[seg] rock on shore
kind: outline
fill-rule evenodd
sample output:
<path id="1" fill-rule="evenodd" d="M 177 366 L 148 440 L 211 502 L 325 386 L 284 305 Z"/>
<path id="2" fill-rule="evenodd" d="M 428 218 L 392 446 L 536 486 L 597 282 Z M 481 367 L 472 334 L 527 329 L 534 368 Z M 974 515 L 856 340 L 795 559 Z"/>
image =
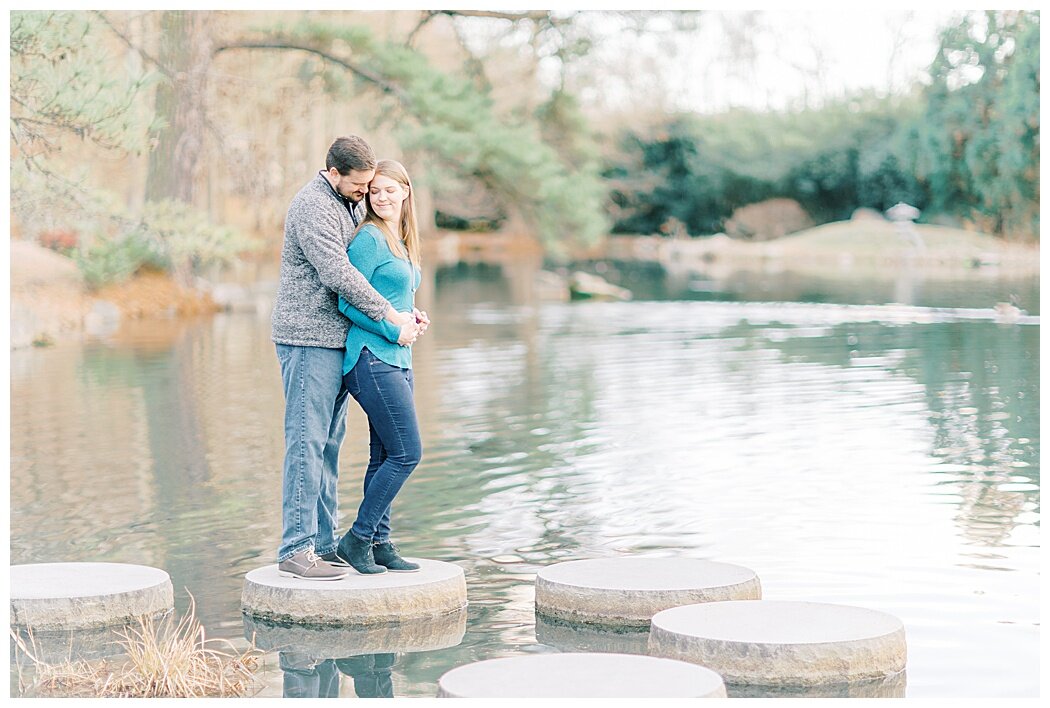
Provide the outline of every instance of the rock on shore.
<path id="1" fill-rule="evenodd" d="M 149 272 L 138 275 L 128 281 L 91 291 L 87 288 L 75 263 L 72 259 L 28 241 L 10 240 L 11 301 L 10 310 L 11 349 L 50 344 L 63 339 L 76 338 L 84 335 L 103 336 L 114 332 L 123 318 L 187 315 L 214 311 L 216 307 L 209 297 L 195 290 L 179 286 L 165 273 Z"/>

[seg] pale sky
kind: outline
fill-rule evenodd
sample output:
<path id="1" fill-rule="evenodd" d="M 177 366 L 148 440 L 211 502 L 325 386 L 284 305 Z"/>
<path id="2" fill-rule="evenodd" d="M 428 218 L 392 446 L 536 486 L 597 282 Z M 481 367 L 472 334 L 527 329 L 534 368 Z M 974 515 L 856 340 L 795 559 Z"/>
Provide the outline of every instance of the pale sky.
<path id="1" fill-rule="evenodd" d="M 606 72 L 604 80 L 581 90 L 585 100 L 606 102 L 615 109 L 632 100 L 663 101 L 669 111 L 721 112 L 731 107 L 786 109 L 807 102 L 812 106 L 844 93 L 870 87 L 881 93 L 902 91 L 925 73 L 937 50 L 939 30 L 959 17 L 960 11 L 947 9 L 905 10 L 850 10 L 709 11 L 701 16 L 698 30 L 687 33 L 664 34 L 656 33 L 629 38 L 613 29 L 595 51 L 596 61 L 626 70 Z"/>

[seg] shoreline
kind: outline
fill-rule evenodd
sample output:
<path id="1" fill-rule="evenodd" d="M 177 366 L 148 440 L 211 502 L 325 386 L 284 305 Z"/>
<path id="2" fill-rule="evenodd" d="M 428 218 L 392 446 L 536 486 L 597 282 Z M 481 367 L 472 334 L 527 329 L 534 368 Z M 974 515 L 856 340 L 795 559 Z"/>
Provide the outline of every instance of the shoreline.
<path id="1" fill-rule="evenodd" d="M 12 239 L 10 243 L 11 269 L 10 349 L 48 346 L 87 335 L 104 336 L 116 330 L 121 321 L 140 319 L 170 319 L 213 313 L 221 309 L 208 292 L 178 285 L 169 274 L 152 271 L 142 273 L 124 282 L 109 285 L 94 291 L 87 289 L 73 260 L 35 244 Z"/>
<path id="2" fill-rule="evenodd" d="M 610 236 L 598 247 L 574 253 L 575 262 L 610 260 L 659 264 L 669 276 L 696 275 L 719 279 L 738 273 L 750 273 L 758 276 L 788 273 L 827 280 L 894 279 L 904 273 L 921 280 L 962 282 L 1039 276 L 1039 245 L 1004 242 L 983 234 L 929 225 L 915 225 L 922 249 L 904 240 L 896 226 L 884 221 L 862 220 L 826 224 L 771 241 L 755 242 L 735 240 L 722 235 L 693 238 L 658 238 L 650 236 Z M 92 291 L 87 289 L 73 260 L 36 244 L 12 239 L 10 243 L 11 269 L 11 349 L 45 346 L 86 336 L 104 337 L 115 332 L 123 321 L 145 319 L 172 319 L 206 315 L 225 310 L 256 310 L 268 303 L 270 282 L 244 283 L 198 280 L 195 287 L 180 286 L 169 274 L 153 271 L 140 273 L 128 280 Z M 520 236 L 491 233 L 491 259 L 475 253 L 455 261 L 493 261 L 494 265 L 505 264 L 506 243 L 520 240 Z M 452 264 L 448 254 L 435 258 L 435 267 Z M 432 247 L 439 249 L 449 234 L 436 235 Z"/>

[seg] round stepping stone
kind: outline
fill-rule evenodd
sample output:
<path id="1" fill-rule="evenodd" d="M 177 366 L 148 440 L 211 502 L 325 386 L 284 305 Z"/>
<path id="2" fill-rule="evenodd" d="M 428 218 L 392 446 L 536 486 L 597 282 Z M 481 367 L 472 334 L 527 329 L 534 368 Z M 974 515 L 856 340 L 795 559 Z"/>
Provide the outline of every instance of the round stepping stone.
<path id="1" fill-rule="evenodd" d="M 892 615 L 868 609 L 834 604 L 789 601 L 727 602 L 691 605 L 665 610 L 653 616 L 649 642 L 650 654 L 693 662 L 714 669 L 729 683 L 772 686 L 844 683 L 884 678 L 904 670 L 906 662 L 905 632 L 902 622 Z"/>
<path id="2" fill-rule="evenodd" d="M 550 698 L 626 698 L 641 697 L 664 698 L 726 698 L 725 686 L 720 676 L 711 670 L 684 662 L 645 656 L 597 653 L 565 653 L 520 656 L 483 661 L 459 667 L 444 674 L 439 680 L 439 697 L 488 698 Z"/>
<path id="3" fill-rule="evenodd" d="M 387 573 L 365 576 L 350 570 L 348 577 L 335 581 L 315 581 L 279 576 L 276 564 L 250 571 L 245 578 L 241 601 L 243 613 L 253 617 L 278 622 L 328 626 L 347 625 L 374 625 L 414 620 L 454 613 L 467 605 L 465 577 L 462 568 L 451 563 L 412 558 L 421 565 L 420 571 L 411 573 Z"/>
<path id="4" fill-rule="evenodd" d="M 376 626 L 342 627 L 322 627 L 278 624 L 247 616 L 243 617 L 245 638 L 254 641 L 256 647 L 265 651 L 289 651 L 318 660 L 344 658 L 363 654 L 417 652 L 448 648 L 460 645 L 465 634 L 467 611 L 463 609 L 451 614 Z"/>
<path id="5" fill-rule="evenodd" d="M 653 615 L 664 609 L 688 604 L 730 600 L 756 600 L 761 598 L 761 585 L 754 571 L 736 565 L 695 559 L 622 557 L 563 562 L 545 567 L 536 576 L 536 610 L 540 614 L 571 622 L 618 626 L 647 627 Z"/>
<path id="6" fill-rule="evenodd" d="M 80 629 L 135 623 L 138 618 L 163 614 L 173 609 L 173 588 L 168 574 L 160 569 L 139 565 L 111 563 L 43 563 L 11 566 L 11 626 L 41 630 Z"/>

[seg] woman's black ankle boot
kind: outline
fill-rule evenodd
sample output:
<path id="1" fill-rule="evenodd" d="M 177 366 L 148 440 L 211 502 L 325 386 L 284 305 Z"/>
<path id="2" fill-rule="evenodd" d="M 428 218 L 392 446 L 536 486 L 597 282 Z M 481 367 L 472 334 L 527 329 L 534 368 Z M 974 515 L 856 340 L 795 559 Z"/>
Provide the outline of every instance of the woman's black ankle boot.
<path id="1" fill-rule="evenodd" d="M 393 572 L 413 572 L 420 570 L 420 565 L 406 560 L 399 555 L 397 547 L 391 542 L 377 543 L 373 548 L 374 558 L 375 562 Z"/>
<path id="2" fill-rule="evenodd" d="M 371 542 L 359 539 L 348 531 L 340 541 L 337 550 L 337 555 L 349 564 L 360 574 L 376 574 L 386 572 L 386 568 L 375 563 L 373 555 Z"/>

